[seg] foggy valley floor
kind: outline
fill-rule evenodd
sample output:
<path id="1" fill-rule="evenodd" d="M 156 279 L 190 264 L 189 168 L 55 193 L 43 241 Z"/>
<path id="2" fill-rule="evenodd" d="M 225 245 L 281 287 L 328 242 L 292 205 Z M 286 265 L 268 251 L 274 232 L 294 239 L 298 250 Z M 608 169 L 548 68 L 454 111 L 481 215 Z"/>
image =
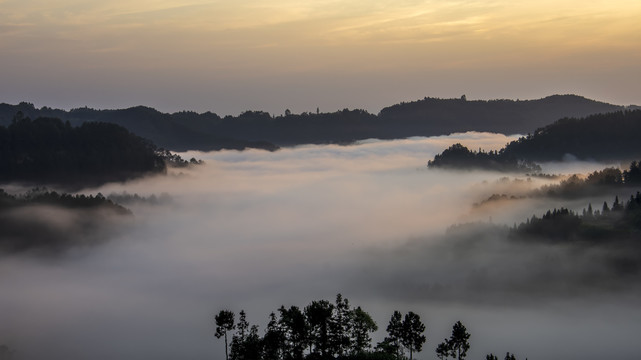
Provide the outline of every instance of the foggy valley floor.
<path id="1" fill-rule="evenodd" d="M 27 254 L 0 257 L 0 341 L 18 350 L 21 359 L 218 359 L 224 352 L 222 342 L 214 337 L 213 316 L 219 309 L 246 310 L 249 321 L 264 330 L 268 313 L 283 305 L 303 306 L 315 299 L 332 299 L 339 292 L 371 314 L 380 327 L 373 340 L 380 341 L 393 310 L 418 312 L 427 327 L 427 342 L 417 359 L 435 359 L 434 347 L 450 334 L 451 324 L 460 319 L 471 333 L 469 358 L 483 358 L 486 354 L 512 352 L 522 359 L 573 359 L 634 358 L 640 349 L 635 338 L 641 328 L 641 310 L 635 302 L 640 287 L 637 281 L 596 272 L 601 278 L 594 284 L 582 280 L 593 270 L 591 260 L 602 256 L 598 247 L 586 256 L 573 257 L 566 247 L 539 250 L 500 243 L 500 235 L 490 232 L 466 234 L 476 247 L 459 247 L 447 228 L 458 223 L 479 223 L 509 226 L 561 205 L 576 210 L 611 200 L 610 195 L 585 199 L 523 199 L 475 209 L 472 205 L 496 193 L 533 189 L 553 181 L 535 178 L 519 183 L 500 181 L 506 174 L 487 172 L 455 172 L 425 169 L 426 161 L 456 141 L 471 148 L 498 149 L 517 137 L 485 133 L 468 133 L 449 136 L 388 141 L 367 140 L 353 146 L 309 145 L 269 152 L 257 150 L 183 153 L 182 157 L 204 159 L 204 166 L 174 170 L 168 175 L 86 189 L 84 193 L 158 195 L 166 193 L 168 202 L 126 204 L 135 217 L 127 222 L 127 231 L 96 247 L 72 249 L 60 257 L 44 258 Z M 543 171 L 559 173 L 587 172 L 605 167 L 604 163 L 545 163 Z M 631 194 L 619 194 L 624 200 Z"/>

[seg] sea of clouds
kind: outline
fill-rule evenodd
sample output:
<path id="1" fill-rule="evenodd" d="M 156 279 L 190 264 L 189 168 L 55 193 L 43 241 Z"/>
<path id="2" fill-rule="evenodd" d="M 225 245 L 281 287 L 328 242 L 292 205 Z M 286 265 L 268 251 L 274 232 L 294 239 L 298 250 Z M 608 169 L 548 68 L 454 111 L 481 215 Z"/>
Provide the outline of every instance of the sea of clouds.
<path id="1" fill-rule="evenodd" d="M 434 347 L 450 334 L 452 324 L 460 319 L 472 334 L 470 358 L 483 358 L 490 351 L 500 356 L 507 351 L 532 359 L 572 358 L 576 359 L 631 358 L 641 350 L 636 338 L 641 326 L 641 309 L 630 300 L 637 292 L 582 283 L 583 269 L 591 267 L 590 257 L 580 257 L 567 265 L 559 263 L 571 249 L 554 248 L 536 249 L 507 244 L 485 226 L 515 224 L 551 208 L 564 206 L 579 210 L 587 205 L 586 200 L 521 199 L 478 208 L 473 205 L 496 193 L 523 193 L 554 181 L 488 172 L 427 170 L 426 162 L 456 141 L 473 149 L 496 150 L 517 137 L 485 133 L 467 133 L 448 136 L 387 141 L 371 140 L 348 146 L 314 145 L 285 148 L 273 153 L 259 150 L 182 153 L 182 157 L 203 159 L 204 165 L 186 169 L 173 169 L 167 175 L 82 190 L 86 193 L 156 195 L 165 199 L 156 203 L 135 202 L 125 205 L 135 213 L 104 245 L 72 249 L 58 257 L 18 255 L 0 257 L 0 341 L 17 350 L 21 359 L 221 359 L 224 343 L 214 337 L 213 315 L 221 309 L 246 310 L 249 321 L 264 329 L 268 314 L 282 305 L 303 307 L 313 300 L 333 299 L 338 292 L 371 314 L 383 330 L 394 310 L 418 312 L 427 326 L 427 343 L 417 359 L 435 359 Z M 586 163 L 548 164 L 549 170 L 579 172 L 603 168 L 603 164 Z M 475 222 L 480 227 L 452 236 L 450 225 Z M 374 338 L 379 341 L 385 334 L 381 329 Z"/>

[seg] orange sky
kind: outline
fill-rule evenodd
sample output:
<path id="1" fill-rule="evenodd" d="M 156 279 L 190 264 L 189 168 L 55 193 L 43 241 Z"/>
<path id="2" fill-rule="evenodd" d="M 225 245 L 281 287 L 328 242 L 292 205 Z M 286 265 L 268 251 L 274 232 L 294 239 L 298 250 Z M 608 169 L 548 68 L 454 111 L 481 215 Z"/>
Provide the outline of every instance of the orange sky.
<path id="1" fill-rule="evenodd" d="M 288 107 L 295 112 L 359 107 L 376 113 L 381 107 L 426 96 L 451 97 L 466 93 L 469 98 L 537 98 L 556 93 L 573 93 L 625 105 L 641 101 L 641 0 L 589 1 L 491 1 L 465 1 L 249 0 L 223 1 L 119 0 L 105 1 L 83 0 L 0 0 L 0 102 L 32 101 L 36 106 L 73 107 L 79 106 L 120 107 L 143 104 L 169 111 L 184 109 L 232 114 L 251 108 L 281 113 Z"/>

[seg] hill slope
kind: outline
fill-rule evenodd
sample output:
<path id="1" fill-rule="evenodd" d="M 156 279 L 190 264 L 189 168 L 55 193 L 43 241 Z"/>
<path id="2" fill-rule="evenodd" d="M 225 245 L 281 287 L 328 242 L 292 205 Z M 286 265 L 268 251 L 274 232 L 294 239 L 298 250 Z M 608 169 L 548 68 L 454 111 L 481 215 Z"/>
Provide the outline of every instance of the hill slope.
<path id="1" fill-rule="evenodd" d="M 563 118 L 547 126 L 537 129 L 534 133 L 511 142 L 497 152 L 492 151 L 488 153 L 472 151 L 459 144 L 452 145 L 428 163 L 428 167 L 455 168 L 465 169 L 476 168 L 483 168 L 493 170 L 522 171 L 530 171 L 536 168 L 531 166 L 533 162 L 560 161 L 569 156 L 583 160 L 610 161 L 608 160 L 628 161 L 641 157 L 641 142 L 638 137 L 641 132 L 641 109 L 630 111 L 618 111 L 613 113 L 592 115 L 582 118 Z"/>

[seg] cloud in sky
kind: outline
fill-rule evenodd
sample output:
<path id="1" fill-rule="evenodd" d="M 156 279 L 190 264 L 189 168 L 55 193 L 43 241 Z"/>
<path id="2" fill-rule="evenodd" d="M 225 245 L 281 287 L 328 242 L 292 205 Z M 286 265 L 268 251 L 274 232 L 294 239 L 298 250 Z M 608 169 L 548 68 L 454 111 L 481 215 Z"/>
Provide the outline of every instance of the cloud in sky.
<path id="1" fill-rule="evenodd" d="M 619 0 L 610 2 L 550 1 L 303 1 L 162 1 L 18 1 L 5 1 L 0 9 L 2 78 L 6 85 L 0 95 L 4 101 L 29 101 L 63 107 L 76 106 L 119 107 L 144 103 L 173 111 L 182 109 L 213 110 L 225 115 L 252 108 L 273 111 L 288 107 L 296 111 L 308 111 L 319 106 L 333 110 L 345 107 L 362 107 L 374 111 L 398 101 L 430 96 L 458 96 L 462 93 L 481 98 L 529 98 L 571 92 L 624 104 L 638 102 L 639 40 L 641 6 L 637 1 Z"/>

